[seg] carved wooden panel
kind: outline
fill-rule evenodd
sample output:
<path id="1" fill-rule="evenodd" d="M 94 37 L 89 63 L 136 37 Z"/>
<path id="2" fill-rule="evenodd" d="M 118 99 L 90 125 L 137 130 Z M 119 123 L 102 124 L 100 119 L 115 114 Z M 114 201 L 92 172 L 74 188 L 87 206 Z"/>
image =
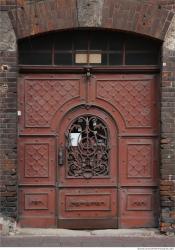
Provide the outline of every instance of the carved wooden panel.
<path id="1" fill-rule="evenodd" d="M 152 152 L 152 147 L 149 145 L 140 145 L 136 144 L 134 145 L 128 145 L 127 151 L 128 163 L 128 177 L 151 177 L 151 171 L 152 157 L 153 159 Z"/>
<path id="2" fill-rule="evenodd" d="M 140 210 L 147 211 L 152 210 L 153 206 L 152 195 L 148 194 L 129 194 L 127 198 L 127 210 L 131 211 L 135 211 L 139 210 L 140 212 Z"/>
<path id="3" fill-rule="evenodd" d="M 24 188 L 20 189 L 20 198 L 22 206 L 20 210 L 21 211 L 20 215 L 25 216 L 34 215 L 38 215 L 42 214 L 47 215 L 53 215 L 55 210 L 54 205 L 55 207 L 55 190 L 52 188 L 38 188 L 34 187 L 36 188 Z"/>
<path id="4" fill-rule="evenodd" d="M 27 187 L 29 188 L 20 188 L 19 191 L 19 201 L 20 207 L 19 205 L 20 212 L 19 210 L 20 221 L 21 225 L 31 227 L 29 226 L 36 227 L 54 227 L 56 222 L 55 215 L 55 189 L 53 188 L 36 188 L 38 187 L 31 188 Z"/>
<path id="5" fill-rule="evenodd" d="M 49 127 L 51 121 L 54 116 L 55 112 L 60 109 L 62 105 L 71 100 L 80 96 L 80 83 L 78 79 L 72 80 L 74 79 L 26 79 L 25 82 L 25 87 L 24 91 L 25 95 L 25 127 Z"/>
<path id="6" fill-rule="evenodd" d="M 110 76 L 109 79 L 97 79 L 96 84 L 96 95 L 97 99 L 105 100 L 111 104 L 119 111 L 125 122 L 127 128 L 134 128 L 138 127 L 143 128 L 152 127 L 154 122 L 153 118 L 154 108 L 154 102 L 153 104 L 154 96 L 154 82 L 150 79 L 131 79 L 125 79 L 117 78 L 117 76 L 113 77 Z"/>
<path id="7" fill-rule="evenodd" d="M 117 209 L 116 202 L 117 194 L 115 189 L 110 189 L 112 188 L 107 189 L 101 188 L 103 189 L 91 188 L 86 189 L 82 188 L 74 188 L 70 189 L 64 189 L 60 191 L 60 206 L 61 208 L 60 213 L 60 217 L 63 218 L 76 218 L 80 219 L 89 218 L 104 218 L 109 216 L 112 217 L 116 217 L 117 213 Z"/>
<path id="8" fill-rule="evenodd" d="M 148 186 L 157 185 L 157 164 L 158 160 L 157 157 L 158 153 L 158 148 L 157 139 L 152 138 L 154 139 L 120 139 L 119 147 L 120 157 L 120 163 L 119 172 L 120 180 L 120 184 L 126 186 Z"/>
<path id="9" fill-rule="evenodd" d="M 55 173 L 56 169 L 55 154 L 56 153 L 55 148 L 55 142 L 53 138 L 40 138 L 34 137 L 36 138 L 20 138 L 19 141 L 19 165 L 20 169 L 19 174 L 19 178 L 20 184 L 31 184 L 40 185 L 55 184 Z"/>
<path id="10" fill-rule="evenodd" d="M 120 203 L 119 204 L 120 216 L 119 224 L 120 228 L 136 228 L 153 227 L 157 226 L 158 220 L 158 211 L 157 213 L 158 205 L 158 198 L 157 191 L 153 189 L 149 188 L 122 188 L 119 192 L 119 199 Z"/>
<path id="11" fill-rule="evenodd" d="M 45 143 L 47 144 L 41 143 L 43 144 L 26 144 L 25 147 L 24 151 L 25 153 L 25 176 L 26 178 L 33 177 L 48 177 L 49 173 L 48 174 L 49 168 L 49 144 Z"/>
<path id="12" fill-rule="evenodd" d="M 94 211 L 92 210 L 104 211 L 111 210 L 111 196 L 110 198 L 109 194 L 101 194 L 97 196 L 96 194 L 84 195 L 79 195 L 79 194 L 77 195 L 67 195 L 65 196 L 66 200 L 66 204 L 65 207 L 66 211 Z"/>

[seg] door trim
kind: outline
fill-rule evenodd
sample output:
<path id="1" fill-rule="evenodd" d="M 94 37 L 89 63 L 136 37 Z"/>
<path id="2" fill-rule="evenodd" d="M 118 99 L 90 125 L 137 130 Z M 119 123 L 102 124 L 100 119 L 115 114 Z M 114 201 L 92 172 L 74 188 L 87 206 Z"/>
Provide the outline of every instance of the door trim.
<path id="1" fill-rule="evenodd" d="M 152 65 L 150 66 L 117 66 L 115 67 L 111 66 L 91 67 L 92 72 L 95 73 L 158 73 L 161 71 L 160 66 L 156 66 Z M 41 66 L 23 65 L 19 65 L 19 72 L 22 73 L 84 73 L 85 71 L 85 67 L 76 66 L 72 66 L 68 67 L 69 66 L 62 67 L 64 66 Z"/>

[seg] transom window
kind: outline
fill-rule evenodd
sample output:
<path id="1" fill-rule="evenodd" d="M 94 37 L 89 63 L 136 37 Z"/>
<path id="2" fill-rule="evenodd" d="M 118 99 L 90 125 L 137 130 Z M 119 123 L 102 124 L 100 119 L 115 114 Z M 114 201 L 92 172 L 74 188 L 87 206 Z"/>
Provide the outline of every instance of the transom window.
<path id="1" fill-rule="evenodd" d="M 160 42 L 146 38 L 125 34 L 124 33 L 94 30 L 95 31 L 64 31 L 33 38 L 28 38 L 18 41 L 19 57 L 19 64 L 26 65 L 51 65 L 55 66 L 57 65 L 61 66 L 70 65 L 101 65 L 105 66 L 124 65 L 159 65 L 160 61 Z"/>

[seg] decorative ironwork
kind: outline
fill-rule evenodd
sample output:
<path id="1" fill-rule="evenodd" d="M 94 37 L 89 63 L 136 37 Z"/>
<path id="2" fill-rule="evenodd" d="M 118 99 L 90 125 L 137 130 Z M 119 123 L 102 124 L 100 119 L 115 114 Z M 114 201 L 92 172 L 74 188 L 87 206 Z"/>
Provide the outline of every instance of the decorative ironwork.
<path id="1" fill-rule="evenodd" d="M 67 138 L 67 161 L 68 165 L 67 174 L 70 177 L 80 177 L 89 178 L 105 176 L 109 176 L 109 159 L 108 132 L 106 127 L 104 123 L 98 117 L 94 116 L 90 116 L 82 116 L 75 120 L 71 126 Z"/>

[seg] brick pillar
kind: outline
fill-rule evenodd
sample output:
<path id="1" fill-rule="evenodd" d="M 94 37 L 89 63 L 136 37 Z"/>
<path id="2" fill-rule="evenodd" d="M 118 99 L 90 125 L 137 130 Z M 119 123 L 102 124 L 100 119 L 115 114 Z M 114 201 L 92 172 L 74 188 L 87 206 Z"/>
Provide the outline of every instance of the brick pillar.
<path id="1" fill-rule="evenodd" d="M 166 36 L 165 41 L 163 48 L 163 67 L 162 78 L 161 97 L 161 123 L 162 127 L 161 132 L 161 170 L 160 193 L 160 203 L 161 207 L 160 222 L 160 228 L 161 232 L 168 234 L 175 234 L 175 16 L 172 21 L 169 29 Z M 172 11 L 175 6 L 175 2 L 173 6 L 172 1 L 166 5 L 167 8 L 171 8 Z"/>
<path id="2" fill-rule="evenodd" d="M 17 178 L 16 174 L 17 160 L 17 132 L 16 134 L 17 126 L 17 72 L 16 38 L 8 14 L 8 10 L 15 7 L 15 0 L 11 1 L 2 0 L 0 3 L 0 193 L 0 203 L 1 201 L 0 210 L 0 221 L 2 221 L 2 217 L 7 219 L 8 218 L 16 218 L 17 214 Z"/>

